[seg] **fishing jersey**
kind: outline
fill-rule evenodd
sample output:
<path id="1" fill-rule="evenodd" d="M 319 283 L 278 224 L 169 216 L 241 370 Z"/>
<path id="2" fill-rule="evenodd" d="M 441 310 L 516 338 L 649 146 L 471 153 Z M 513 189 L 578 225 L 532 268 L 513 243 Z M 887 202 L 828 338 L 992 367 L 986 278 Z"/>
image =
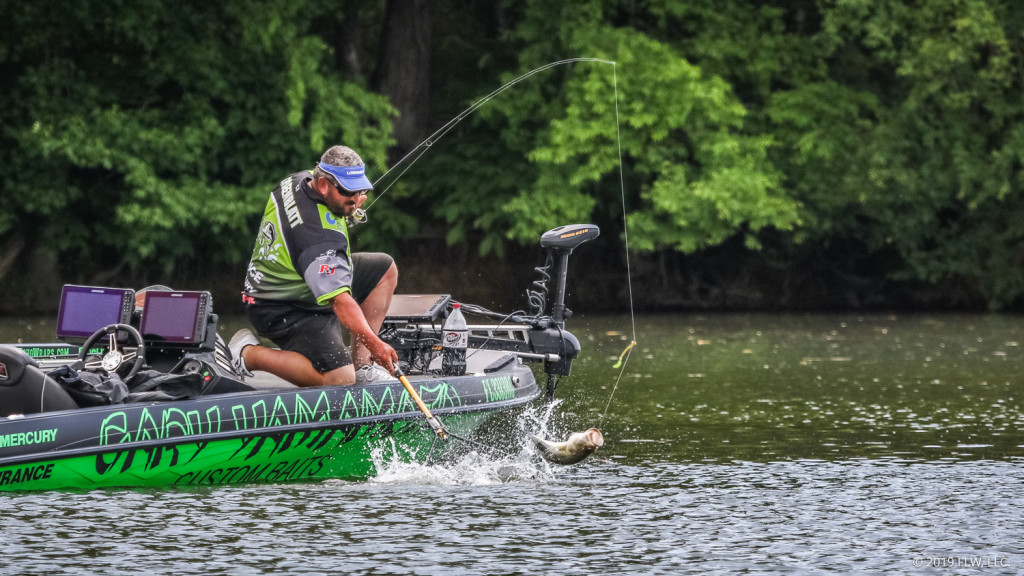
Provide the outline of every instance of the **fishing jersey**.
<path id="1" fill-rule="evenodd" d="M 351 292 L 352 264 L 346 219 L 334 215 L 309 185 L 310 170 L 288 175 L 271 194 L 259 230 L 244 284 L 244 299 L 249 302 L 254 298 L 279 302 L 288 302 L 304 308 L 326 308 L 333 297 L 343 292 Z"/>

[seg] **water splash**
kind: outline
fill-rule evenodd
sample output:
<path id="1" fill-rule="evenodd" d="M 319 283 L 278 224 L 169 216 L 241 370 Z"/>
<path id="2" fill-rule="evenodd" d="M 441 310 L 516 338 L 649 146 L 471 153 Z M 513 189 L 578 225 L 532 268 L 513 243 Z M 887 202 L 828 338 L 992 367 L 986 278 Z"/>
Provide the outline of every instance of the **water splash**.
<path id="1" fill-rule="evenodd" d="M 530 407 L 520 412 L 503 433 L 505 449 L 498 449 L 497 440 L 480 442 L 495 448 L 490 452 L 474 449 L 468 452 L 451 451 L 427 464 L 427 449 L 412 450 L 395 442 L 393 438 L 383 439 L 370 453 L 377 474 L 370 479 L 370 483 L 429 485 L 495 485 L 513 482 L 548 483 L 557 481 L 556 468 L 539 457 L 529 435 L 536 434 L 545 437 L 564 435 L 550 430 L 557 425 L 552 424 L 552 417 L 561 400 L 538 407 Z"/>

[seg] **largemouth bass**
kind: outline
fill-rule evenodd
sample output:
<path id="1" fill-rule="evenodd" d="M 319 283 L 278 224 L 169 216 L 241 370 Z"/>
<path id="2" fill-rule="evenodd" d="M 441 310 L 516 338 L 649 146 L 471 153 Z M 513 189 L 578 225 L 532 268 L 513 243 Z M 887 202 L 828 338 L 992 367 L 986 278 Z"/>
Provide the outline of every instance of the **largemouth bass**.
<path id="1" fill-rule="evenodd" d="M 597 428 L 591 428 L 583 432 L 572 433 L 565 442 L 552 442 L 535 435 L 530 436 L 537 447 L 542 457 L 552 463 L 564 465 L 570 465 L 580 462 L 598 449 L 604 443 L 602 434 Z"/>

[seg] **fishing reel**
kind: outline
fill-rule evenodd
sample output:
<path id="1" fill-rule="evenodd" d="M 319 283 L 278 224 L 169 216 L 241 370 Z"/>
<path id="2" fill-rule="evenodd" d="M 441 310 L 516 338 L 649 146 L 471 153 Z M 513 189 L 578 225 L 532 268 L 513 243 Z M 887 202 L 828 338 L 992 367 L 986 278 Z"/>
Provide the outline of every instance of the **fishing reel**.
<path id="1" fill-rule="evenodd" d="M 348 227 L 353 227 L 359 224 L 366 223 L 368 218 L 366 210 L 361 208 L 357 208 L 352 215 L 348 216 L 346 220 Z"/>

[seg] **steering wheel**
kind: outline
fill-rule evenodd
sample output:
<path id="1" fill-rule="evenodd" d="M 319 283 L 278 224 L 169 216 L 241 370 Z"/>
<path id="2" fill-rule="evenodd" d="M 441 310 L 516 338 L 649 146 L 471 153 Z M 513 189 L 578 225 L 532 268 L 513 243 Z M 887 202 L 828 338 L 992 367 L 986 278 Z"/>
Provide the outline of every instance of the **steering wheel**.
<path id="1" fill-rule="evenodd" d="M 74 368 L 107 374 L 115 372 L 130 361 L 135 360 L 127 375 L 122 378 L 126 382 L 136 375 L 145 362 L 145 348 L 141 334 L 132 326 L 125 324 L 111 324 L 94 332 L 81 347 L 78 357 L 78 361 L 74 364 Z M 87 361 L 90 350 L 104 335 L 108 336 L 107 351 L 99 360 Z M 118 349 L 118 337 L 119 333 L 126 333 L 134 346 L 123 346 Z"/>

